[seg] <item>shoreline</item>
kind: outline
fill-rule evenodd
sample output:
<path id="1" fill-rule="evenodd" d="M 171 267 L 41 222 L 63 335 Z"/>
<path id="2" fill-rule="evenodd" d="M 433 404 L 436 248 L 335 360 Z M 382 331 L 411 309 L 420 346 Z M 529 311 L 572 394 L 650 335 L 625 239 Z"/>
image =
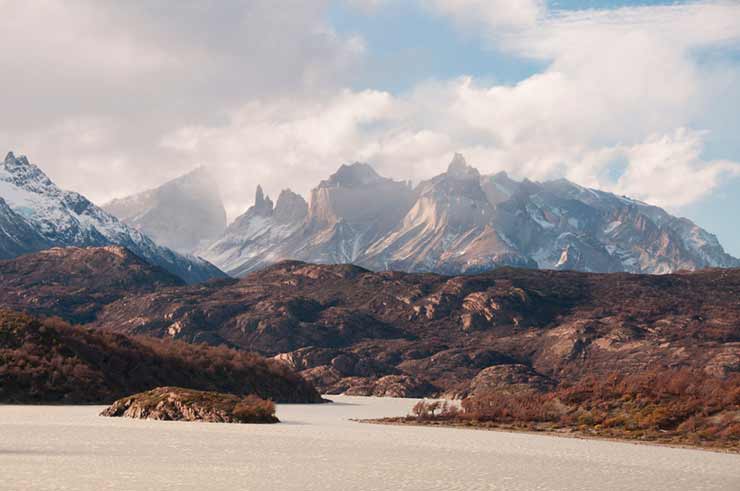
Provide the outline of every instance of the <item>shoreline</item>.
<path id="1" fill-rule="evenodd" d="M 740 448 L 733 448 L 713 446 L 703 446 L 680 443 L 674 443 L 651 440 L 641 440 L 608 436 L 591 435 L 572 430 L 558 431 L 529 429 L 506 426 L 488 426 L 463 424 L 451 422 L 437 421 L 422 422 L 411 420 L 406 421 L 399 418 L 381 418 L 377 419 L 350 419 L 358 423 L 382 425 L 397 426 L 433 427 L 479 431 L 491 431 L 507 433 L 518 433 L 575 439 L 604 441 L 606 442 L 665 447 L 669 448 L 695 450 L 740 456 Z"/>

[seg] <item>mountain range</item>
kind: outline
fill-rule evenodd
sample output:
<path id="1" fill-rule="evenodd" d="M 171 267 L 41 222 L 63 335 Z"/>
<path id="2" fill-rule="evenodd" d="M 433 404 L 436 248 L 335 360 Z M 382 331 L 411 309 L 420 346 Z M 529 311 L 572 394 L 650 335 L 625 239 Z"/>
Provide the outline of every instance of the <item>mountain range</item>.
<path id="1" fill-rule="evenodd" d="M 324 264 L 354 264 L 375 271 L 433 272 L 443 274 L 474 274 L 503 266 L 591 272 L 623 272 L 659 274 L 716 267 L 740 267 L 740 261 L 726 253 L 716 237 L 687 219 L 675 217 L 658 207 L 637 200 L 581 186 L 564 179 L 542 182 L 512 180 L 505 172 L 484 176 L 457 153 L 445 172 L 416 185 L 383 177 L 366 163 L 345 164 L 311 191 L 308 200 L 286 188 L 274 202 L 258 185 L 253 205 L 228 226 L 215 177 L 203 167 L 154 189 L 98 207 L 79 194 L 59 189 L 38 167 L 10 152 L 0 167 L 0 259 L 53 247 L 118 245 L 190 283 L 228 275 L 240 277 L 285 259 Z"/>
<path id="2" fill-rule="evenodd" d="M 156 243 L 146 235 L 122 222 L 77 193 L 60 189 L 37 167 L 24 156 L 17 157 L 10 151 L 0 165 L 0 258 L 10 258 L 23 254 L 53 247 L 118 245 L 125 247 L 142 259 L 167 271 L 190 283 L 226 276 L 218 268 L 206 261 L 194 256 L 183 255 Z"/>
<path id="3" fill-rule="evenodd" d="M 368 163 L 345 165 L 311 191 L 309 201 L 287 189 L 281 192 L 275 204 L 258 186 L 253 206 L 231 223 L 220 238 L 196 252 L 233 276 L 242 276 L 284 259 L 333 264 L 351 263 L 376 271 L 393 270 L 450 274 L 476 273 L 502 266 L 593 272 L 621 272 L 663 274 L 683 270 L 740 266 L 740 261 L 725 252 L 716 237 L 685 218 L 678 218 L 657 207 L 626 197 L 580 186 L 564 179 L 544 182 L 516 181 L 503 172 L 493 175 L 482 175 L 459 154 L 454 157 L 446 172 L 415 186 L 380 176 Z"/>

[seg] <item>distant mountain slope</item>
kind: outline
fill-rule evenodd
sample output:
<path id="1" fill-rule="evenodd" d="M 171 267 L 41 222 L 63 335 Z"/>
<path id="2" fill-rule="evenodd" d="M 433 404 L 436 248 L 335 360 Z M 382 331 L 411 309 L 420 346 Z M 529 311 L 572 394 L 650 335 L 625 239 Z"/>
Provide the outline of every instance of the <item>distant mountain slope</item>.
<path id="1" fill-rule="evenodd" d="M 740 267 L 740 261 L 725 252 L 716 237 L 687 219 L 672 216 L 660 208 L 635 200 L 601 191 L 585 188 L 562 179 L 543 183 L 523 182 L 513 187 L 514 192 L 509 199 L 498 205 L 500 223 L 510 225 L 508 235 L 518 250 L 535 260 L 541 268 L 603 272 L 622 271 L 637 273 L 665 273 L 714 267 Z M 488 182 L 496 184 L 496 178 L 492 176 Z"/>
<path id="2" fill-rule="evenodd" d="M 507 239 L 497 222 L 497 208 L 488 201 L 480 183 L 481 177 L 477 170 L 468 166 L 462 156 L 456 155 L 445 173 L 423 182 L 416 188 L 416 199 L 411 208 L 386 236 L 372 244 L 359 262 L 377 270 L 380 264 L 386 269 L 412 271 L 431 271 L 452 274 L 484 271 L 503 265 L 536 268 L 538 264 L 522 254 Z"/>
<path id="3" fill-rule="evenodd" d="M 277 208 L 296 208 L 296 212 L 284 213 L 279 221 L 273 216 L 272 203 L 259 189 L 256 204 L 234 222 L 219 239 L 199 253 L 234 276 L 241 276 L 284 259 L 323 263 L 353 263 L 375 271 L 396 270 L 454 274 L 479 272 L 501 266 L 597 272 L 665 273 L 714 267 L 738 267 L 740 261 L 725 252 L 716 237 L 687 219 L 674 217 L 659 208 L 636 200 L 582 187 L 563 179 L 549 182 L 515 181 L 503 173 L 483 177 L 460 156 L 456 155 L 445 173 L 420 183 L 416 188 L 379 176 L 368 164 L 345 165 L 311 192 L 310 205 L 293 193 L 289 193 L 291 206 L 282 206 L 280 198 Z"/>
<path id="4" fill-rule="evenodd" d="M 10 152 L 0 166 L 0 197 L 8 207 L 0 207 L 0 222 L 15 224 L 10 230 L 2 229 L 7 233 L 2 243 L 18 244 L 4 256 L 11 257 L 24 252 L 32 252 L 47 247 L 120 245 L 125 247 L 141 258 L 164 269 L 188 282 L 197 282 L 225 276 L 220 270 L 208 262 L 192 256 L 184 256 L 156 244 L 144 234 L 124 224 L 89 201 L 78 193 L 61 190 L 37 167 L 29 162 L 25 156 L 17 158 Z"/>
<path id="5" fill-rule="evenodd" d="M 252 354 L 221 348 L 132 337 L 74 327 L 57 320 L 37 320 L 27 315 L 0 309 L 0 372 L 2 379 L 0 386 L 0 403 L 109 403 L 124 396 L 166 385 L 239 394 L 253 394 L 278 402 L 314 403 L 322 401 L 314 388 L 299 376 L 277 363 Z"/>
<path id="6" fill-rule="evenodd" d="M 207 169 L 202 167 L 185 175 L 168 182 L 156 188 L 128 197 L 114 200 L 101 207 L 127 224 L 146 234 L 159 244 L 181 252 L 189 253 L 220 236 L 226 228 L 226 213 L 220 197 L 218 186 Z"/>
<path id="7" fill-rule="evenodd" d="M 0 259 L 11 258 L 24 253 L 36 251 L 49 247 L 49 241 L 37 232 L 32 225 L 21 216 L 14 212 L 0 196 Z"/>
<path id="8" fill-rule="evenodd" d="M 218 261 L 224 269 L 231 270 L 233 276 L 274 262 L 276 257 L 280 257 L 281 249 L 289 250 L 292 246 L 285 242 L 291 239 L 295 241 L 308 213 L 307 204 L 303 198 L 287 189 L 282 191 L 275 206 L 269 196 L 265 198 L 262 188 L 257 186 L 254 205 L 230 224 L 222 236 L 199 253 L 209 256 L 211 261 Z"/>

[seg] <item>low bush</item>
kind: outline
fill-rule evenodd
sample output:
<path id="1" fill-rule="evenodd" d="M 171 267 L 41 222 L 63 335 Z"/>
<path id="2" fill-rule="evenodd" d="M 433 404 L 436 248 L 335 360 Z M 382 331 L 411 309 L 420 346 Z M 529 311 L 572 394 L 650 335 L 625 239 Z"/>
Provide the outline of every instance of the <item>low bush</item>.
<path id="1" fill-rule="evenodd" d="M 7 310 L 0 311 L 0 402 L 13 403 L 108 403 L 127 395 L 162 386 L 171 386 L 241 395 L 252 394 L 279 402 L 320 402 L 321 398 L 314 388 L 298 375 L 283 365 L 251 353 L 225 348 L 144 337 L 131 337 L 113 333 L 72 326 L 58 319 L 39 319 Z"/>
<path id="2" fill-rule="evenodd" d="M 723 378 L 713 377 L 701 371 L 665 369 L 630 375 L 611 374 L 605 377 L 587 377 L 572 386 L 561 386 L 549 393 L 525 392 L 514 394 L 490 392 L 475 395 L 462 400 L 461 409 L 449 410 L 450 406 L 443 403 L 422 401 L 415 406 L 411 418 L 420 421 L 464 421 L 476 424 L 503 424 L 556 429 L 570 428 L 599 435 L 697 444 L 701 443 L 727 447 L 740 447 L 740 374 L 735 373 Z"/>

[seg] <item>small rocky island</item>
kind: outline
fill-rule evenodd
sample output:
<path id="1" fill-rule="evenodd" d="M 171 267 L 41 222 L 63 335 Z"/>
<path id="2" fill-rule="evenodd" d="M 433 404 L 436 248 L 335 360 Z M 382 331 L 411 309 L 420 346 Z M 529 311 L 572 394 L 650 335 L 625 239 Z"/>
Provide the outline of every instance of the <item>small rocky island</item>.
<path id="1" fill-rule="evenodd" d="M 249 395 L 242 397 L 230 394 L 200 391 L 175 387 L 159 387 L 151 390 L 125 397 L 116 401 L 102 412 L 101 416 L 174 421 L 198 421 L 224 423 L 279 423 L 278 419 L 275 415 L 275 406 L 273 402 L 262 399 L 254 395 Z"/>

